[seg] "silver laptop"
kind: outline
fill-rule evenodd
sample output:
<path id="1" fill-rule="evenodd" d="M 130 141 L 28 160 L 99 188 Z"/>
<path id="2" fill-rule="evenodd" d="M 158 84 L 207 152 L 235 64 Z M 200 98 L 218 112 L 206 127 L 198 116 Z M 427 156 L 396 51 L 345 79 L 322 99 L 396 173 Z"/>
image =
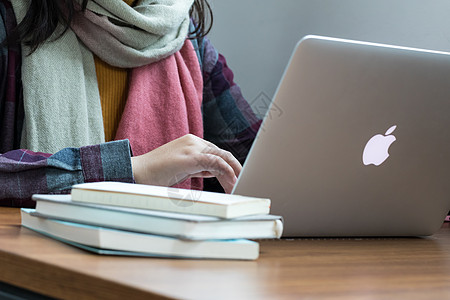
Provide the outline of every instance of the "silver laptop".
<path id="1" fill-rule="evenodd" d="M 285 222 L 284 236 L 314 237 L 327 236 L 417 236 L 430 235 L 439 229 L 450 207 L 450 53 L 439 52 L 314 36 L 308 36 L 301 40 L 296 47 L 272 102 L 271 113 L 267 114 L 233 192 L 237 194 L 272 198 L 271 214 L 283 215 Z"/>

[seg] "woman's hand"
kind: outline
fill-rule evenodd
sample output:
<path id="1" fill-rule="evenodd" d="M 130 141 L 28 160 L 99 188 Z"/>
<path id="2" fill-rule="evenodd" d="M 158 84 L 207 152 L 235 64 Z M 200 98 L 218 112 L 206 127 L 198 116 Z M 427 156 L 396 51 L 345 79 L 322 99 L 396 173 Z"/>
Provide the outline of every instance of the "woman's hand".
<path id="1" fill-rule="evenodd" d="M 133 173 L 136 183 L 148 184 L 164 186 L 171 186 L 188 178 L 197 177 L 216 177 L 224 189 L 226 193 L 231 193 L 242 167 L 239 162 L 230 152 L 223 150 L 211 143 L 193 135 L 188 134 L 145 154 L 131 158 Z"/>

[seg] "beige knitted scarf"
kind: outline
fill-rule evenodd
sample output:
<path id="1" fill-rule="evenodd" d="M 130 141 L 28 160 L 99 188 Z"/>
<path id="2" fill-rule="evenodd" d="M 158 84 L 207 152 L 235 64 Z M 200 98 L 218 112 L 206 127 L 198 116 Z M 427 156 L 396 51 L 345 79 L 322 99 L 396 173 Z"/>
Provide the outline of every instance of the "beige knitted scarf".
<path id="1" fill-rule="evenodd" d="M 29 56 L 29 48 L 23 46 L 23 57 L 22 74 L 25 115 L 24 127 L 22 135 L 21 147 L 35 151 L 53 153 L 65 147 L 79 147 L 85 145 L 100 143 L 104 141 L 103 123 L 93 53 L 111 65 L 127 68 L 132 68 L 158 61 L 175 53 L 182 47 L 187 35 L 189 24 L 189 10 L 194 0 L 140 0 L 134 8 L 129 6 L 121 0 L 90 0 L 85 13 L 76 14 L 71 29 L 58 39 L 50 39 Z M 22 20 L 29 6 L 31 0 L 14 0 L 12 3 L 18 22 Z"/>

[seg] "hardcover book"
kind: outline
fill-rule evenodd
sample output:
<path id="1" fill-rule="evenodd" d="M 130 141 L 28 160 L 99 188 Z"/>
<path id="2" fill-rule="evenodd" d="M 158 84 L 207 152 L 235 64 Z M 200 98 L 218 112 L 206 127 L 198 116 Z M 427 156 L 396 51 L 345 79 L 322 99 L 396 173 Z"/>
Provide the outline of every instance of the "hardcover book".
<path id="1" fill-rule="evenodd" d="M 208 240 L 196 241 L 182 240 L 175 238 L 114 229 L 44 218 L 32 215 L 35 209 L 22 209 L 21 214 L 23 226 L 47 236 L 87 250 L 96 252 L 102 254 L 114 254 L 161 257 L 182 258 L 211 259 L 226 259 L 253 260 L 258 258 L 259 254 L 259 243 L 245 239 L 223 240 Z"/>
<path id="2" fill-rule="evenodd" d="M 203 191 L 199 191 L 184 189 L 117 182 L 95 182 L 73 185 L 71 193 L 72 201 L 77 202 L 92 203 L 116 206 L 155 210 L 188 214 L 206 215 L 224 218 L 234 218 L 243 216 L 254 215 L 268 214 L 270 210 L 270 199 L 225 194 Z"/>
<path id="3" fill-rule="evenodd" d="M 31 214 L 48 218 L 105 227 L 159 235 L 171 236 L 182 239 L 198 240 L 213 239 L 236 239 L 240 238 L 255 239 L 280 238 L 283 230 L 283 224 L 281 216 L 267 215 L 255 215 L 229 219 L 225 219 L 217 217 L 167 212 L 143 209 L 139 209 L 71 201 L 71 195 L 41 195 L 35 194 L 32 199 L 36 201 L 36 210 Z"/>

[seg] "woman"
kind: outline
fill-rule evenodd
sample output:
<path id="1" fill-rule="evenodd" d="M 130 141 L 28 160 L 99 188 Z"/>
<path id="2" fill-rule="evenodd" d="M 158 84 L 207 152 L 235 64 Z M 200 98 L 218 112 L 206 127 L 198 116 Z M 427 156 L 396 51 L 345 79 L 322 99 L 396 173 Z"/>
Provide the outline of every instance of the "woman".
<path id="1" fill-rule="evenodd" d="M 260 123 L 234 83 L 232 74 L 222 56 L 218 54 L 205 35 L 209 29 L 205 24 L 210 7 L 205 0 L 164 0 L 156 1 L 94 0 L 86 1 L 22 0 L 14 1 L 0 0 L 1 26 L 0 31 L 1 39 L 7 41 L 2 48 L 0 90 L 2 94 L 0 110 L 0 153 L 0 204 L 12 206 L 34 206 L 30 198 L 33 193 L 67 193 L 74 183 L 109 180 L 202 189 L 202 178 L 216 177 L 226 192 L 231 191 Z M 214 182 L 205 180 L 205 189 L 217 189 Z"/>

